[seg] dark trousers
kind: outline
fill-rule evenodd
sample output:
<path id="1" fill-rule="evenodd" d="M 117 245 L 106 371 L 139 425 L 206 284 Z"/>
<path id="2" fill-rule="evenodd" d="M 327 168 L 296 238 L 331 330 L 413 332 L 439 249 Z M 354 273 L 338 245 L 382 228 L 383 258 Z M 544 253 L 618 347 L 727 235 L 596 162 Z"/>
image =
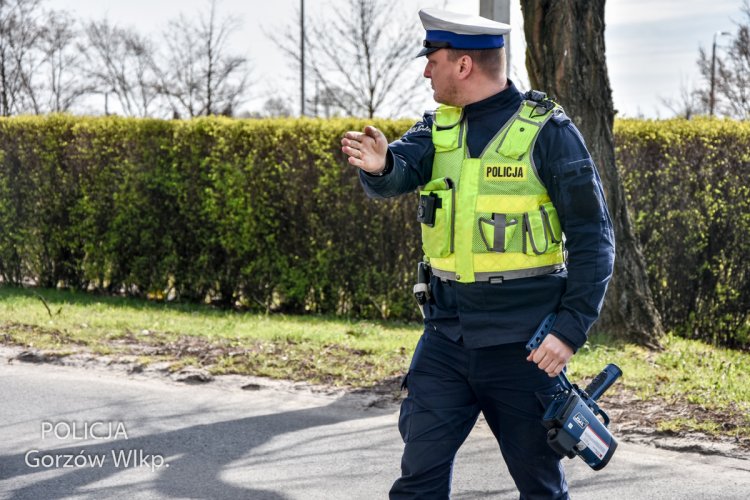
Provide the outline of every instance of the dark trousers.
<path id="1" fill-rule="evenodd" d="M 418 343 L 405 383 L 408 388 L 408 396 L 402 403 L 398 426 L 405 443 L 402 461 L 402 476 L 394 484 L 390 492 L 390 499 L 420 498 L 433 500 L 449 498 L 454 457 L 473 427 L 481 410 L 497 440 L 509 471 L 523 500 L 542 499 L 568 499 L 567 487 L 560 459 L 546 443 L 546 430 L 541 424 L 544 408 L 542 401 L 548 400 L 556 389 L 557 379 L 549 377 L 533 363 L 526 361 L 527 352 L 523 343 L 507 344 L 483 349 L 469 349 L 435 332 L 426 331 Z"/>

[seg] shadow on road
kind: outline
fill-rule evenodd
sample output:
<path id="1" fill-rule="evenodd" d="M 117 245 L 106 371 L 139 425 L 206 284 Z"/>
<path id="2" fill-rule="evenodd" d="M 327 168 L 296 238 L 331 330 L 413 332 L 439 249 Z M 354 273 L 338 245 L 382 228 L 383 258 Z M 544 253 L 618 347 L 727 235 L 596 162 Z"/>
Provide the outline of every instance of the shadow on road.
<path id="1" fill-rule="evenodd" d="M 348 402 L 349 396 L 343 397 L 326 406 L 251 417 L 203 425 L 196 425 L 177 430 L 120 440 L 62 448 L 40 450 L 40 455 L 78 455 L 83 448 L 87 456 L 107 455 L 106 463 L 101 467 L 57 468 L 54 477 L 40 480 L 8 492 L 12 500 L 58 498 L 84 494 L 99 498 L 117 496 L 117 488 L 104 480 L 131 469 L 114 466 L 112 458 L 113 450 L 141 450 L 146 454 L 158 454 L 164 457 L 170 467 L 162 467 L 153 473 L 148 469 L 140 471 L 148 481 L 128 482 L 128 493 L 136 493 L 130 488 L 156 493 L 162 497 L 229 499 L 249 498 L 268 500 L 287 498 L 272 491 L 240 487 L 221 478 L 234 461 L 247 459 L 250 451 L 277 436 L 319 426 L 329 425 L 370 416 L 365 412 L 352 410 L 356 403 Z M 12 455 L 0 455 L 0 481 L 50 471 L 47 467 L 32 468 L 25 464 L 25 452 Z M 264 457 L 264 462 L 268 463 L 270 457 Z M 249 467 L 246 474 L 253 474 Z M 95 484 L 104 481 L 102 485 Z"/>

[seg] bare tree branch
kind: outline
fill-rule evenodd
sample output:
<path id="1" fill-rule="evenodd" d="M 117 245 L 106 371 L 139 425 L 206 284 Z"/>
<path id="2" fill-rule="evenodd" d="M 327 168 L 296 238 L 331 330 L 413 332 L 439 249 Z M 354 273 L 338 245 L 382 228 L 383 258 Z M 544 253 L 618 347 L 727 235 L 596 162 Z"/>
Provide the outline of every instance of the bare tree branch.
<path id="1" fill-rule="evenodd" d="M 40 49 L 42 54 L 43 72 L 46 77 L 43 88 L 46 95 L 45 112 L 68 112 L 79 98 L 96 90 L 92 84 L 83 80 L 80 73 L 82 59 L 76 45 L 79 35 L 72 17 L 67 12 L 53 11 L 46 14 L 45 26 L 40 42 Z"/>
<path id="2" fill-rule="evenodd" d="M 0 115 L 8 116 L 14 113 L 32 111 L 38 108 L 37 99 L 32 81 L 33 73 L 39 63 L 35 58 L 34 50 L 41 34 L 41 24 L 37 19 L 41 15 L 40 0 L 0 0 Z"/>
<path id="3" fill-rule="evenodd" d="M 228 54 L 228 40 L 239 27 L 238 20 L 230 16 L 219 18 L 217 11 L 217 0 L 211 0 L 208 15 L 201 15 L 197 22 L 189 20 L 183 15 L 169 24 L 164 34 L 164 38 L 167 49 L 159 74 L 159 92 L 167 98 L 175 115 L 198 116 L 202 115 L 223 114 L 232 115 L 245 96 L 249 86 L 249 72 L 246 57 Z"/>
<path id="4" fill-rule="evenodd" d="M 659 101 L 677 117 L 686 119 L 690 119 L 707 111 L 707 102 L 703 101 L 699 90 L 692 88 L 682 79 L 679 92 L 676 96 L 670 97 L 659 97 Z"/>
<path id="5" fill-rule="evenodd" d="M 737 31 L 726 48 L 718 47 L 716 53 L 715 92 L 716 109 L 718 114 L 744 120 L 750 119 L 750 0 L 744 0 L 741 11 L 745 16 L 745 21 L 738 23 Z M 708 103 L 710 99 L 710 83 L 712 76 L 711 57 L 702 47 L 699 52 L 698 67 L 707 84 L 707 88 L 699 92 L 702 101 Z"/>
<path id="6" fill-rule="evenodd" d="M 155 107 L 158 96 L 153 43 L 147 38 L 132 30 L 120 28 L 111 24 L 106 20 L 90 22 L 86 28 L 87 45 L 81 47 L 87 62 L 86 74 L 93 82 L 94 87 L 98 93 L 116 96 L 123 113 L 129 116 L 149 116 Z"/>
<path id="7" fill-rule="evenodd" d="M 421 39 L 421 31 L 413 16 L 405 15 L 396 22 L 399 4 L 397 0 L 349 0 L 345 8 L 325 11 L 324 17 L 304 21 L 309 27 L 305 41 L 308 48 L 306 63 L 310 67 L 312 76 L 322 89 L 314 99 L 327 103 L 326 115 L 332 106 L 351 116 L 395 116 L 403 113 L 405 104 L 415 101 L 421 78 L 412 77 L 415 53 Z M 300 21 L 298 12 L 293 25 L 288 26 L 281 37 L 273 33 L 268 34 L 278 47 L 299 67 L 301 60 L 299 50 L 299 36 L 295 27 Z"/>

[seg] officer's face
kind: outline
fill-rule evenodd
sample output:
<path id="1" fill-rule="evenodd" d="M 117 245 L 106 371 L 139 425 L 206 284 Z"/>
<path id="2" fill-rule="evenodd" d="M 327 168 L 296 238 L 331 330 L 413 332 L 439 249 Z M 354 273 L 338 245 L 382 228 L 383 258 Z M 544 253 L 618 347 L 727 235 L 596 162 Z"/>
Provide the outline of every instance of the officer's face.
<path id="1" fill-rule="evenodd" d="M 457 70 L 457 62 L 449 59 L 447 50 L 441 49 L 426 55 L 427 63 L 424 71 L 423 76 L 431 80 L 431 85 L 433 89 L 433 97 L 435 101 L 442 104 L 455 105 L 460 105 L 455 75 Z"/>

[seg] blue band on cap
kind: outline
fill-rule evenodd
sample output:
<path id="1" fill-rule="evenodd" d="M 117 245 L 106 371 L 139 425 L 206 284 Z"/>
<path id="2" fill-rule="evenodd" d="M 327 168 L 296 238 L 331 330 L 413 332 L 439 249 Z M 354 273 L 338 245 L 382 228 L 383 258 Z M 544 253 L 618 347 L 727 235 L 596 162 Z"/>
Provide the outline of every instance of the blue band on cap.
<path id="1" fill-rule="evenodd" d="M 465 49 L 486 49 L 499 48 L 504 46 L 504 39 L 503 35 L 467 35 L 457 34 L 452 32 L 439 30 L 426 30 L 426 42 L 449 42 L 452 48 Z"/>

